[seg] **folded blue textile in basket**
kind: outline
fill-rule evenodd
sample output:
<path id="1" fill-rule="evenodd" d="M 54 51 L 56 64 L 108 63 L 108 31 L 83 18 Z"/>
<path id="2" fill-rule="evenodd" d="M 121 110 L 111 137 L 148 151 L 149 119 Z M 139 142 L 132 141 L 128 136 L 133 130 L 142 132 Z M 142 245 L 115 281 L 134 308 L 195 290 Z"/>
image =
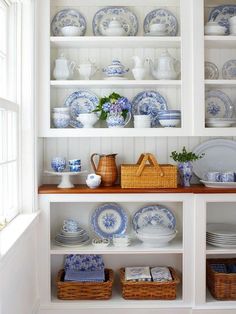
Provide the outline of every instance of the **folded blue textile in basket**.
<path id="1" fill-rule="evenodd" d="M 211 264 L 210 267 L 211 267 L 213 271 L 221 273 L 226 273 L 228 272 L 227 268 L 225 264 Z"/>
<path id="2" fill-rule="evenodd" d="M 103 259 L 101 255 L 89 254 L 71 254 L 66 256 L 64 266 L 65 271 L 69 270 L 68 269 L 76 271 L 87 271 L 104 270 L 104 264 Z"/>
<path id="3" fill-rule="evenodd" d="M 104 282 L 105 280 L 105 273 L 103 268 L 103 270 L 87 271 L 76 271 L 68 269 L 68 270 L 65 271 L 65 274 L 64 281 L 68 281 L 87 282 Z"/>
<path id="4" fill-rule="evenodd" d="M 154 267 L 152 268 L 151 269 L 151 274 L 153 281 L 158 282 L 172 281 L 173 280 L 172 276 L 168 267 Z"/>
<path id="5" fill-rule="evenodd" d="M 236 273 L 236 264 L 229 264 L 228 263 L 227 268 L 228 273 Z"/>

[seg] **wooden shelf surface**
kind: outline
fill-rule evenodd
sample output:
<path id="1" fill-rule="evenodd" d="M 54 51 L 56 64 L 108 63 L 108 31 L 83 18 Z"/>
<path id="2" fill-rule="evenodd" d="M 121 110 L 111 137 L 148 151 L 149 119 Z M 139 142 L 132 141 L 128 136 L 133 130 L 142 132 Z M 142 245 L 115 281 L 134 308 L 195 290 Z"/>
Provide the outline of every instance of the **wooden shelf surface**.
<path id="1" fill-rule="evenodd" d="M 219 194 L 236 193 L 236 188 L 208 188 L 202 185 L 193 185 L 190 187 L 183 187 L 179 186 L 176 188 L 166 188 L 162 189 L 154 188 L 141 188 L 123 189 L 118 185 L 110 187 L 100 187 L 96 189 L 91 189 L 84 185 L 77 185 L 73 188 L 69 189 L 63 189 L 57 188 L 57 185 L 43 185 L 39 187 L 38 192 L 40 194 L 130 194 L 155 193 L 160 193 L 158 194 L 167 193 L 181 193 L 204 194 Z"/>

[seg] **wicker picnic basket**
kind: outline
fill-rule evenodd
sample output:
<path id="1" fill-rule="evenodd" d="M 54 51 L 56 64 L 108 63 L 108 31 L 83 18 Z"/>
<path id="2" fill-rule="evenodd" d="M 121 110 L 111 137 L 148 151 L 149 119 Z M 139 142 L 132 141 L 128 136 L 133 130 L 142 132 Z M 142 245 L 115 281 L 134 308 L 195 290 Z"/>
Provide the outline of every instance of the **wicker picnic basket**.
<path id="1" fill-rule="evenodd" d="M 121 165 L 121 187 L 124 188 L 177 188 L 177 167 L 173 165 L 167 164 L 159 164 L 153 154 L 150 153 L 142 154 L 141 155 L 137 163 L 138 164 L 125 164 Z"/>
<path id="2" fill-rule="evenodd" d="M 57 290 L 57 298 L 64 300 L 106 300 L 111 298 L 112 294 L 112 287 L 114 279 L 114 274 L 113 270 L 109 269 L 105 269 L 105 281 L 100 283 L 101 282 L 64 282 L 64 277 L 65 273 L 63 268 L 58 273 L 56 280 Z"/>
<path id="3" fill-rule="evenodd" d="M 214 271 L 211 267 L 211 264 L 236 264 L 236 258 L 228 259 L 230 258 L 226 258 L 224 259 L 207 259 L 206 263 L 207 283 L 208 288 L 213 297 L 218 300 L 236 300 L 236 273 L 222 273 Z"/>
<path id="4" fill-rule="evenodd" d="M 177 285 L 180 281 L 176 274 L 175 270 L 173 268 L 169 267 L 173 280 L 168 282 L 135 282 L 125 280 L 125 268 L 120 268 L 120 278 L 122 290 L 122 295 L 124 299 L 141 300 L 172 300 L 176 299 L 176 295 Z"/>

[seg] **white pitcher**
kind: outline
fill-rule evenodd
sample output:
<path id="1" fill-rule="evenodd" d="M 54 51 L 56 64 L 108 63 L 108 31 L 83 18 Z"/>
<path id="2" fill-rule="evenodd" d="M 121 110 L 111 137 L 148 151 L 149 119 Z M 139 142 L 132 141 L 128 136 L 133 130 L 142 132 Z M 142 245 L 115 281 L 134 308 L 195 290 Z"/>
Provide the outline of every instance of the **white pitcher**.
<path id="1" fill-rule="evenodd" d="M 55 66 L 53 72 L 53 77 L 57 80 L 67 80 L 71 78 L 73 78 L 72 77 L 77 66 L 77 65 L 74 61 L 70 61 L 66 59 L 64 55 L 60 55 L 55 61 Z"/>
<path id="2" fill-rule="evenodd" d="M 133 75 L 136 81 L 137 80 L 143 80 L 145 77 L 147 71 L 144 65 L 146 60 L 137 56 L 133 56 L 132 59 L 133 61 L 134 59 L 134 68 L 132 70 Z"/>

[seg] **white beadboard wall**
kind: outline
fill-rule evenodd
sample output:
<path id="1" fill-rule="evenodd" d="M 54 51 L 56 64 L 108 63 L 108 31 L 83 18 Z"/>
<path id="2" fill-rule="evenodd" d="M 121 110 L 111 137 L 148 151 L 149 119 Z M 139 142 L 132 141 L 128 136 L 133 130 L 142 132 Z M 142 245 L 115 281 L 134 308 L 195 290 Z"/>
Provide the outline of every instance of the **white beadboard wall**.
<path id="1" fill-rule="evenodd" d="M 142 152 L 150 152 L 157 156 L 159 162 L 162 163 L 173 162 L 169 156 L 173 150 L 181 150 L 183 146 L 191 150 L 200 143 L 214 138 L 212 137 L 165 137 L 133 138 L 121 138 L 116 138 L 49 138 L 39 139 L 39 184 L 49 184 L 58 183 L 58 178 L 53 176 L 43 175 L 43 170 L 50 169 L 50 162 L 53 157 L 60 156 L 64 157 L 67 159 L 81 158 L 82 168 L 88 170 L 88 172 L 93 172 L 90 162 L 90 157 L 92 153 L 98 153 L 102 154 L 117 153 L 117 165 L 124 163 L 135 163 Z M 84 176 L 73 178 L 75 183 L 85 183 L 86 173 Z M 226 138 L 236 140 L 236 138 L 230 137 Z"/>

